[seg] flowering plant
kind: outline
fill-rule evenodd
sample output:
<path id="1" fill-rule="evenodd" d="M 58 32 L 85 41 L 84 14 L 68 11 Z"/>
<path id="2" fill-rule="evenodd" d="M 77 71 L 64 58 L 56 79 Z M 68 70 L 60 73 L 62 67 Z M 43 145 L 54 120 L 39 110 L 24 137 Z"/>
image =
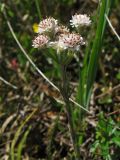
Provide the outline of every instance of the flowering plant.
<path id="1" fill-rule="evenodd" d="M 69 91 L 69 81 L 66 72 L 66 68 L 68 64 L 73 57 L 74 53 L 78 52 L 80 49 L 81 45 L 84 45 L 85 43 L 82 36 L 78 33 L 74 32 L 70 32 L 70 30 L 65 26 L 59 24 L 57 20 L 51 17 L 50 17 L 41 21 L 38 26 L 38 35 L 33 41 L 33 47 L 36 48 L 52 48 L 57 51 L 56 52 L 57 58 L 57 62 L 60 66 L 61 76 L 60 91 L 62 95 L 63 99 L 65 103 L 65 109 L 67 114 L 69 126 L 69 129 L 71 134 L 71 138 L 73 145 L 76 157 L 79 160 L 79 149 L 77 143 L 77 139 L 75 134 L 75 130 L 73 125 L 72 114 L 72 109 L 71 105 L 69 101 L 70 96 Z M 81 27 L 82 26 L 89 26 L 91 23 L 90 17 L 86 16 L 88 15 L 75 14 L 70 21 L 70 24 L 71 26 L 76 28 L 77 29 Z"/>

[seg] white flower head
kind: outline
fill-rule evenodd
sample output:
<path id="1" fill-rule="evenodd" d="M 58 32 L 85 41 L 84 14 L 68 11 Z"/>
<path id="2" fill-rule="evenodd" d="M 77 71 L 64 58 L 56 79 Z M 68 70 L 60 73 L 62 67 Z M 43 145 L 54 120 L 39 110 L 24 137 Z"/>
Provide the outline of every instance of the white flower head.
<path id="1" fill-rule="evenodd" d="M 48 45 L 54 48 L 58 50 L 56 51 L 66 50 L 66 49 L 74 51 L 78 51 L 79 50 L 81 45 L 82 45 L 86 43 L 84 42 L 82 37 L 78 34 L 74 33 L 70 33 L 66 34 L 61 34 L 59 37 L 58 41 L 52 42 Z"/>
<path id="2" fill-rule="evenodd" d="M 71 21 L 70 19 L 70 24 L 72 27 L 76 27 L 77 28 L 81 26 L 89 26 L 91 23 L 90 17 L 85 14 L 76 14 L 73 16 L 72 17 Z"/>
<path id="3" fill-rule="evenodd" d="M 58 25 L 58 21 L 55 19 L 51 17 L 50 17 L 48 18 L 47 18 L 41 21 L 38 26 L 38 33 L 41 34 L 48 32 L 54 32 L 56 28 Z"/>
<path id="4" fill-rule="evenodd" d="M 35 48 L 43 48 L 48 44 L 49 40 L 48 36 L 44 35 L 39 35 L 36 37 L 35 38 L 33 41 L 32 47 L 33 46 Z"/>

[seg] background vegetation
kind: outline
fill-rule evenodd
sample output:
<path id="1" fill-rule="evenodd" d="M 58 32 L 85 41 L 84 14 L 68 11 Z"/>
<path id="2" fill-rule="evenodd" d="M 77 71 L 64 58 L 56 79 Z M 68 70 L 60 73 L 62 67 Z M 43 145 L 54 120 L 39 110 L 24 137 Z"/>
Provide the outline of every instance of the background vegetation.
<path id="1" fill-rule="evenodd" d="M 74 13 L 87 13 L 92 18 L 92 24 L 90 28 L 83 30 L 81 34 L 85 37 L 87 47 L 89 43 L 92 47 L 96 33 L 97 24 L 99 19 L 99 12 L 100 6 L 98 0 L 43 0 L 45 1 L 39 0 L 11 0 L 7 1 L 1 0 L 0 3 L 0 59 L 0 137 L 0 159 L 21 160 L 29 159 L 34 160 L 51 159 L 55 160 L 62 159 L 70 160 L 74 159 L 74 153 L 70 138 L 69 131 L 67 127 L 68 120 L 62 104 L 62 98 L 59 92 L 46 81 L 29 62 L 24 53 L 24 49 L 28 55 L 36 65 L 55 85 L 59 86 L 59 81 L 60 75 L 59 66 L 51 59 L 52 51 L 50 50 L 44 51 L 33 49 L 32 44 L 32 40 L 35 35 L 36 27 L 40 20 L 46 17 L 52 16 L 58 19 L 61 23 L 69 25 L 69 20 Z M 103 160 L 120 160 L 120 90 L 120 42 L 107 23 L 102 43 L 102 48 L 99 52 L 100 56 L 97 63 L 98 67 L 96 78 L 94 83 L 92 95 L 88 107 L 92 114 L 83 114 L 83 111 L 76 105 L 73 110 L 73 115 L 78 142 L 80 147 L 80 155 L 82 160 Z M 83 92 L 79 92 L 84 88 L 81 88 L 80 72 L 85 61 L 83 63 L 86 51 L 86 47 L 82 47 L 79 54 L 75 57 L 69 65 L 67 71 L 70 78 L 70 91 L 75 100 L 84 106 L 86 102 L 81 97 Z M 110 12 L 109 19 L 119 36 L 120 34 L 120 0 L 114 0 Z M 18 42 L 15 41 L 14 32 Z"/>

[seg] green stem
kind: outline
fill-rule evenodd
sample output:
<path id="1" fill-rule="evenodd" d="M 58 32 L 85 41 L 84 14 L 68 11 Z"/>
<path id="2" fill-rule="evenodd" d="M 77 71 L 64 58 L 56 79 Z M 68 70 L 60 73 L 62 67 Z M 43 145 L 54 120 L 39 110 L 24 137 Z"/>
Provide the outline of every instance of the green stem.
<path id="1" fill-rule="evenodd" d="M 72 110 L 69 100 L 69 88 L 67 76 L 66 71 L 66 66 L 61 64 L 61 70 L 62 78 L 61 93 L 63 97 L 65 104 L 65 108 L 67 115 L 69 125 L 69 129 L 71 137 L 71 139 L 73 146 L 75 154 L 76 160 L 80 160 L 80 153 L 77 141 L 77 138 L 75 132 L 76 134 L 74 127 L 74 125 L 72 115 Z"/>

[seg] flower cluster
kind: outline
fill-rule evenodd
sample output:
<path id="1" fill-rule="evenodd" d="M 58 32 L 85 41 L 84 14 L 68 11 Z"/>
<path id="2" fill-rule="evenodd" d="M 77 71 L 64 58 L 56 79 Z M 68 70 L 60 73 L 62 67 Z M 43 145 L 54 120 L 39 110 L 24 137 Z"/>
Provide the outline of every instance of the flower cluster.
<path id="1" fill-rule="evenodd" d="M 78 51 L 80 47 L 80 45 L 82 45 L 86 43 L 84 42 L 82 37 L 78 34 L 74 33 L 68 33 L 66 34 L 61 34 L 59 37 L 58 41 L 52 42 L 51 41 L 49 45 L 54 48 L 58 50 L 58 52 L 62 50 L 64 50 L 68 49 L 74 51 Z"/>
<path id="2" fill-rule="evenodd" d="M 41 48 L 45 46 L 48 42 L 49 41 L 49 37 L 45 35 L 38 35 L 33 41 L 33 45 L 31 45 L 35 48 Z"/>
<path id="3" fill-rule="evenodd" d="M 91 23 L 90 17 L 89 17 L 85 14 L 81 15 L 83 14 L 74 14 L 76 15 L 72 16 L 72 20 L 70 20 L 70 23 L 72 27 L 76 27 L 77 28 L 81 26 L 89 26 Z"/>
<path id="4" fill-rule="evenodd" d="M 41 34 L 50 32 L 54 32 L 55 30 L 58 26 L 58 21 L 56 19 L 52 18 L 48 17 L 50 18 L 47 18 L 40 22 L 38 28 L 38 33 Z"/>
<path id="5" fill-rule="evenodd" d="M 58 24 L 58 20 L 55 19 L 51 17 L 50 17 L 41 21 L 38 26 L 38 35 L 33 41 L 33 45 L 31 45 L 35 48 L 38 48 L 51 47 L 57 50 L 57 52 L 60 52 L 65 50 L 78 51 L 80 48 L 80 46 L 85 44 L 85 41 L 84 43 L 83 39 L 80 34 L 73 32 L 71 33 L 69 29 L 65 26 L 61 25 Z M 88 15 L 74 14 L 76 15 L 72 16 L 72 20 L 70 20 L 70 25 L 77 28 L 84 25 L 85 26 L 89 26 L 91 22 L 90 17 L 86 16 Z"/>

